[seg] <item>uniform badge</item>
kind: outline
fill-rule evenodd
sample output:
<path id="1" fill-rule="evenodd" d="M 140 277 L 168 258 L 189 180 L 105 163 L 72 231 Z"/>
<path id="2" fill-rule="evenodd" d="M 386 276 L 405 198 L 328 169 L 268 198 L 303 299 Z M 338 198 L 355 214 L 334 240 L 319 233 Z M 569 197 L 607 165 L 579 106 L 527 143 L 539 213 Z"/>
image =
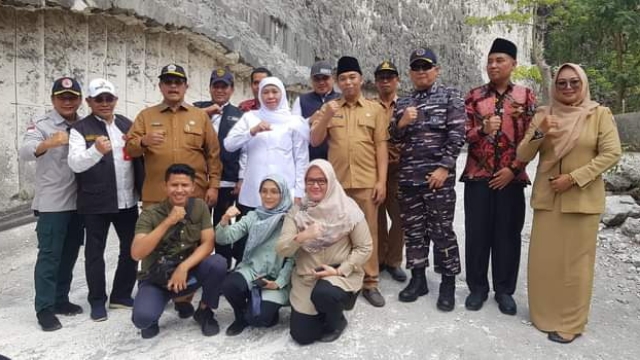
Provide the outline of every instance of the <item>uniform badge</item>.
<path id="1" fill-rule="evenodd" d="M 220 68 L 221 69 L 217 69 L 216 73 L 218 77 L 222 77 L 225 73 L 225 70 Z"/>
<path id="2" fill-rule="evenodd" d="M 151 123 L 151 126 L 154 127 L 158 127 L 162 126 L 162 123 L 158 122 L 155 122 Z"/>
<path id="3" fill-rule="evenodd" d="M 188 122 L 188 124 L 193 126 L 194 125 L 196 124 L 195 121 L 191 120 Z"/>
<path id="4" fill-rule="evenodd" d="M 419 49 L 416 51 L 416 55 L 421 56 L 423 56 L 425 54 L 425 50 L 423 49 Z"/>
<path id="5" fill-rule="evenodd" d="M 61 85 L 65 88 L 71 88 L 73 84 L 71 80 L 68 78 L 66 78 L 62 80 Z"/>
<path id="6" fill-rule="evenodd" d="M 173 64 L 171 64 L 167 66 L 167 70 L 172 72 L 175 71 L 176 71 L 176 66 Z"/>

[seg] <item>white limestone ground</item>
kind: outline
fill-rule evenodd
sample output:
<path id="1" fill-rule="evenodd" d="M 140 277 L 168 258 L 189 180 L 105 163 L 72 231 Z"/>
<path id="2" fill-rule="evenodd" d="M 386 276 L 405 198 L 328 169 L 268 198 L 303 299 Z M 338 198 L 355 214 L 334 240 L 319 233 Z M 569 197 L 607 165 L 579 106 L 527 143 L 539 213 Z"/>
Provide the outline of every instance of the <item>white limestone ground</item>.
<path id="1" fill-rule="evenodd" d="M 529 323 L 526 288 L 526 264 L 531 215 L 529 210 L 525 228 L 520 279 L 515 297 L 519 307 L 517 316 L 502 315 L 491 297 L 480 312 L 470 312 L 464 309 L 464 300 L 467 293 L 463 274 L 458 278 L 457 305 L 453 312 L 445 314 L 435 309 L 438 278 L 430 269 L 428 276 L 431 293 L 414 303 L 399 303 L 397 295 L 404 285 L 394 282 L 386 273 L 382 275 L 380 288 L 387 301 L 387 306 L 381 309 L 373 308 L 363 298 L 359 300 L 354 310 L 347 314 L 349 325 L 343 336 L 335 343 L 299 347 L 290 338 L 288 332 L 289 309 L 282 309 L 280 323 L 273 329 L 249 329 L 233 339 L 224 335 L 224 329 L 231 323 L 233 314 L 225 299 L 216 314 L 222 329 L 221 334 L 210 338 L 203 337 L 193 319 L 180 320 L 169 305 L 160 322 L 161 333 L 152 340 L 143 340 L 130 321 L 130 312 L 123 310 L 110 311 L 107 322 L 95 323 L 89 319 L 82 254 L 78 261 L 70 299 L 84 307 L 85 314 L 73 317 L 61 317 L 64 329 L 51 333 L 42 332 L 37 324 L 33 308 L 33 266 L 36 255 L 36 239 L 33 224 L 0 233 L 0 353 L 12 359 L 141 359 L 145 358 L 186 359 L 421 359 L 634 359 L 640 358 L 640 347 L 637 336 L 640 332 L 640 286 L 636 277 L 626 275 L 632 270 L 615 255 L 608 245 L 599 248 L 590 322 L 584 335 L 569 346 L 552 343 Z M 117 255 L 117 239 L 112 232 L 107 250 L 109 278 L 112 277 Z M 463 249 L 464 243 L 462 200 L 462 187 L 460 183 L 456 227 Z M 464 159 L 462 155 L 458 163 L 461 168 Z"/>

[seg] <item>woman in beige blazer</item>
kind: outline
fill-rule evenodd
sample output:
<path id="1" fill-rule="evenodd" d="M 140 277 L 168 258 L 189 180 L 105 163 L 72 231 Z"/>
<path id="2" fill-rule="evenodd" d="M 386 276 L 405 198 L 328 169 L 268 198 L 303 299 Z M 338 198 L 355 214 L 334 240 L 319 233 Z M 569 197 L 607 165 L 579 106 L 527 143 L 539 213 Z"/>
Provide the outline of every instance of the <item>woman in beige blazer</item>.
<path id="1" fill-rule="evenodd" d="M 592 290 L 597 235 L 600 215 L 604 211 L 605 189 L 601 174 L 618 162 L 621 155 L 621 149 L 617 128 L 610 110 L 591 100 L 588 81 L 585 72 L 578 65 L 567 63 L 560 67 L 555 77 L 550 106 L 540 108 L 517 151 L 518 160 L 529 162 L 539 151 L 540 157 L 532 192 L 531 203 L 534 213 L 529 253 L 528 272 L 528 286 L 530 317 L 534 325 L 540 330 L 548 333 L 549 340 L 561 343 L 570 343 L 582 333 L 587 322 Z"/>
<path id="2" fill-rule="evenodd" d="M 276 246 L 277 252 L 283 257 L 295 257 L 295 265 L 291 279 L 290 303 L 292 307 L 290 323 L 290 334 L 295 341 L 303 345 L 317 341 L 330 342 L 338 339 L 347 325 L 343 312 L 352 308 L 363 282 L 364 274 L 363 266 L 372 253 L 372 239 L 363 213 L 355 202 L 347 196 L 337 180 L 332 166 L 326 160 L 315 160 L 310 163 L 305 175 L 305 195 L 300 208 L 294 207 L 285 219 L 280 237 Z"/>

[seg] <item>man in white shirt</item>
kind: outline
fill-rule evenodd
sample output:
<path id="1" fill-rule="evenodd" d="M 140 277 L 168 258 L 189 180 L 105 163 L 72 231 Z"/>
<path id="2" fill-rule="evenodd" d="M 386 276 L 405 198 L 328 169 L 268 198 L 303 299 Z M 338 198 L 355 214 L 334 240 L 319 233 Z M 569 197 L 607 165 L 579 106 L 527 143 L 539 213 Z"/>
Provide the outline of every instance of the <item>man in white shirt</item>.
<path id="1" fill-rule="evenodd" d="M 132 308 L 133 302 L 131 295 L 136 280 L 137 262 L 132 259 L 130 251 L 138 215 L 138 202 L 144 172 L 139 159 L 132 159 L 125 151 L 126 135 L 133 122 L 125 117 L 114 113 L 118 98 L 113 84 L 105 79 L 94 79 L 89 86 L 89 95 L 86 100 L 92 112 L 81 121 L 74 125 L 70 132 L 68 165 L 75 172 L 78 185 L 77 201 L 78 213 L 82 214 L 86 229 L 85 258 L 85 269 L 89 293 L 88 298 L 91 308 L 91 318 L 95 321 L 103 321 L 107 319 L 105 304 L 107 299 L 106 290 L 104 253 L 109 227 L 113 224 L 120 242 L 120 251 L 112 289 L 110 296 L 110 308 Z"/>

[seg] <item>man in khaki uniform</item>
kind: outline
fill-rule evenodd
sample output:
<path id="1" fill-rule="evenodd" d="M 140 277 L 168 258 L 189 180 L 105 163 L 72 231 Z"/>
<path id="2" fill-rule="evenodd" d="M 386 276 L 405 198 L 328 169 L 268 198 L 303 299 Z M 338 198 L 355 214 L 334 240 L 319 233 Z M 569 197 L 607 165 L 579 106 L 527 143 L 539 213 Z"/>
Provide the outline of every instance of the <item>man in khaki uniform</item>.
<path id="1" fill-rule="evenodd" d="M 222 166 L 219 158 L 220 148 L 217 136 L 205 112 L 184 102 L 184 97 L 188 87 L 186 73 L 180 65 L 170 64 L 163 68 L 159 77 L 160 81 L 159 87 L 163 97 L 163 102 L 140 112 L 128 134 L 126 150 L 131 157 L 145 156 L 145 179 L 142 192 L 142 200 L 145 206 L 162 201 L 165 197 L 163 179 L 165 170 L 173 163 L 187 163 L 196 170 L 196 185 L 193 196 L 204 199 L 209 206 L 214 206 L 217 201 Z"/>
<path id="2" fill-rule="evenodd" d="M 190 165 L 196 172 L 195 186 L 191 196 L 204 199 L 210 208 L 216 205 L 222 169 L 219 141 L 208 115 L 201 109 L 192 106 L 184 102 L 184 97 L 188 87 L 186 74 L 182 66 L 170 64 L 161 69 L 159 88 L 163 96 L 163 102 L 155 106 L 147 108 L 139 113 L 127 135 L 126 153 L 134 158 L 144 155 L 145 165 L 145 178 L 142 190 L 143 207 L 162 202 L 166 196 L 164 181 L 164 174 L 168 167 L 175 163 L 184 163 Z M 174 299 L 180 318 L 188 318 L 195 312 L 189 299 Z"/>
<path id="3" fill-rule="evenodd" d="M 338 62 L 337 74 L 339 87 L 343 96 L 326 104 L 311 117 L 311 146 L 318 146 L 328 137 L 328 159 L 334 168 L 338 179 L 348 195 L 353 198 L 364 212 L 373 241 L 373 252 L 365 266 L 365 278 L 363 288 L 363 296 L 375 307 L 384 307 L 385 301 L 378 289 L 379 268 L 377 251 L 378 241 L 377 234 L 378 206 L 385 200 L 388 159 L 388 129 L 383 108 L 375 102 L 365 99 L 361 93 L 362 73 L 357 59 L 350 57 L 341 57 Z"/>
<path id="4" fill-rule="evenodd" d="M 389 144 L 389 160 L 386 199 L 379 208 L 378 215 L 378 258 L 380 271 L 386 270 L 394 280 L 401 282 L 406 281 L 407 277 L 401 266 L 403 257 L 404 237 L 400 216 L 400 210 L 397 197 L 398 188 L 399 152 L 395 146 Z M 386 60 L 377 66 L 374 72 L 375 81 L 378 97 L 373 100 L 379 103 L 384 108 L 384 118 L 387 126 L 392 118 L 397 98 L 397 91 L 399 84 L 399 73 L 396 66 L 390 61 Z M 391 220 L 391 227 L 388 227 L 387 212 Z"/>

